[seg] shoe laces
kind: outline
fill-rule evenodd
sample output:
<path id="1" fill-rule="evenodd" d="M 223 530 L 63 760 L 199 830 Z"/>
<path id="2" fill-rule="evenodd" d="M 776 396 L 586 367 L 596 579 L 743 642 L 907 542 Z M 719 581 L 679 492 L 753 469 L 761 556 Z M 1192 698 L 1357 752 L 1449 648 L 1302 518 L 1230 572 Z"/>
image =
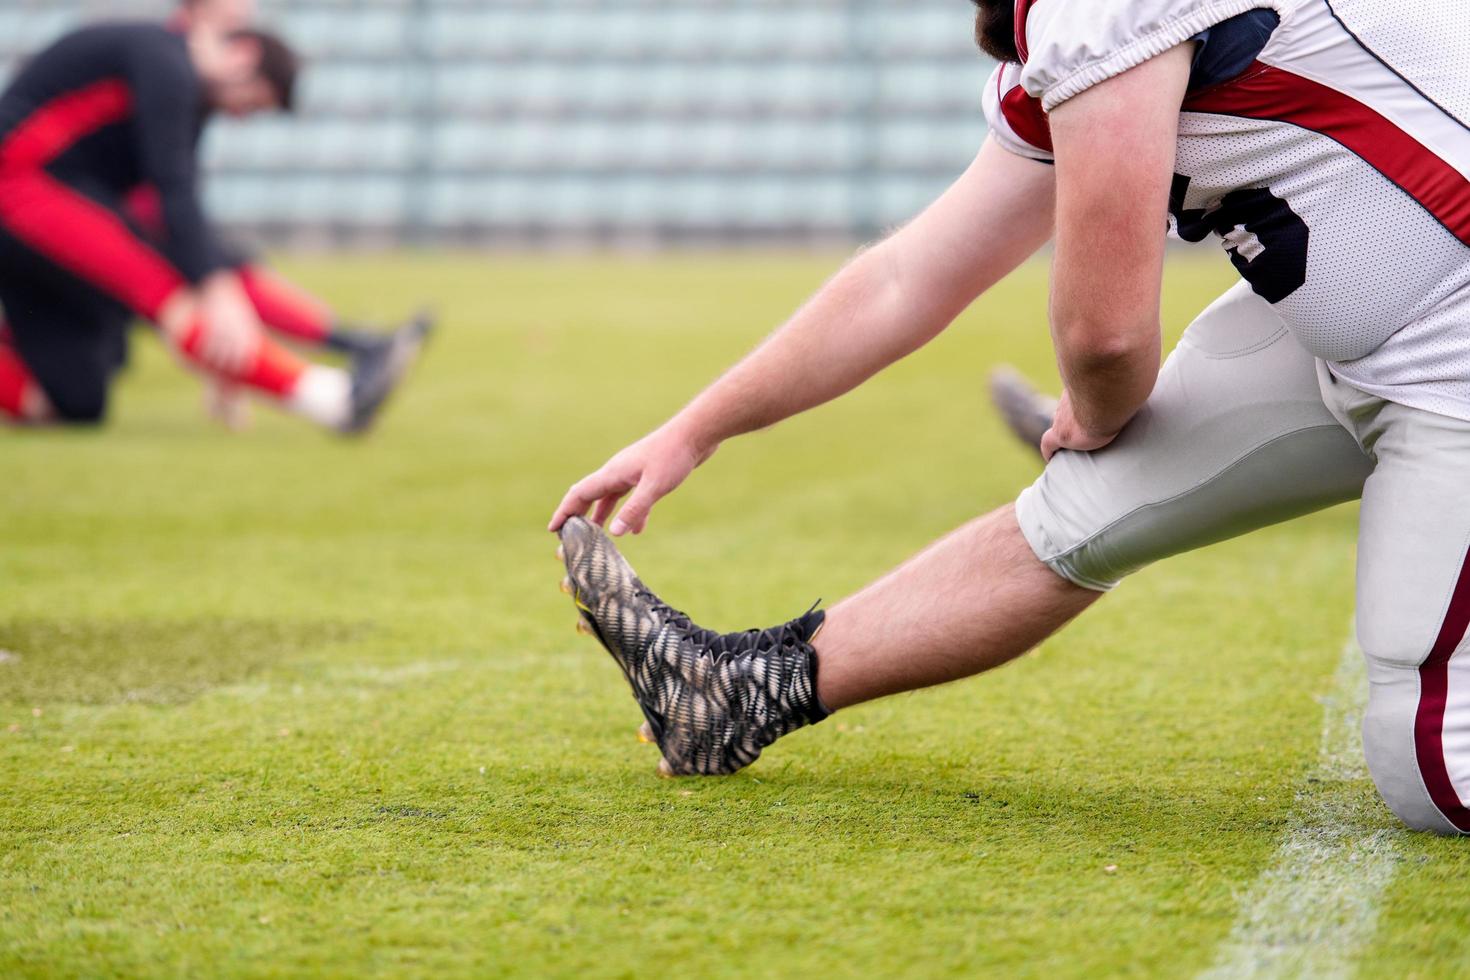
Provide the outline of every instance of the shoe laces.
<path id="1" fill-rule="evenodd" d="M 640 588 L 634 593 L 644 599 L 660 614 L 665 623 L 693 643 L 701 653 L 722 661 L 754 653 L 768 653 L 776 650 L 793 648 L 808 643 L 822 617 L 817 611 L 820 599 L 802 616 L 780 625 L 762 629 L 757 628 L 723 634 L 701 627 L 694 623 L 686 613 L 672 607 L 646 588 Z"/>

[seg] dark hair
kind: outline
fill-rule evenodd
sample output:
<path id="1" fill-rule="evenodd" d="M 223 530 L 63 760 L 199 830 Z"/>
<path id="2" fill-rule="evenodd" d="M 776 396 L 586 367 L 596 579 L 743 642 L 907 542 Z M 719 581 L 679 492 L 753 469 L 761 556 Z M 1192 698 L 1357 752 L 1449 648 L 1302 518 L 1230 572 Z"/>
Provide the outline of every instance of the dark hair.
<path id="1" fill-rule="evenodd" d="M 293 110 L 296 84 L 301 68 L 301 61 L 295 51 L 279 36 L 270 32 L 256 29 L 241 29 L 229 33 L 228 38 L 233 41 L 252 41 L 259 47 L 260 57 L 257 72 L 273 89 L 280 107 L 287 112 Z"/>
<path id="2" fill-rule="evenodd" d="M 973 0 L 977 9 L 975 24 L 975 39 L 981 50 L 1000 61 L 1020 63 L 1021 59 L 1017 50 L 1015 35 L 1015 9 L 1013 0 Z"/>

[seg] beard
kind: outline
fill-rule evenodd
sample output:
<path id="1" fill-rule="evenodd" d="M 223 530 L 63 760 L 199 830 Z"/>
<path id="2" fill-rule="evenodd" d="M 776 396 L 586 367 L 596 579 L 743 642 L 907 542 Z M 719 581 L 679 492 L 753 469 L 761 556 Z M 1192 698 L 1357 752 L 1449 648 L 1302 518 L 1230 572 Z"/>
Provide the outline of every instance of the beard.
<path id="1" fill-rule="evenodd" d="M 1020 58 L 1016 48 L 1014 32 L 1014 0 L 974 0 L 976 6 L 975 41 L 983 52 L 1000 61 L 1019 62 Z"/>

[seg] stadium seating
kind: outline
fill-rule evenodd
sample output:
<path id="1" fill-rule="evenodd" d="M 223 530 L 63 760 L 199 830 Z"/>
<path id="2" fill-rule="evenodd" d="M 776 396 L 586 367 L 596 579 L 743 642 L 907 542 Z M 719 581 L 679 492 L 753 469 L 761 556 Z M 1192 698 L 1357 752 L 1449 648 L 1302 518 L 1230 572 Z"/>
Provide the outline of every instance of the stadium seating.
<path id="1" fill-rule="evenodd" d="M 367 235 L 427 242 L 639 236 L 679 240 L 733 235 L 755 239 L 868 237 L 914 213 L 964 167 L 984 136 L 979 94 L 989 67 L 973 47 L 969 6 L 955 0 L 263 0 L 264 18 L 291 38 L 310 60 L 297 118 L 215 126 L 206 146 L 211 204 L 224 221 L 277 234 Z M 6 66 L 84 17 L 163 14 L 165 3 L 146 0 L 0 0 L 0 61 Z"/>

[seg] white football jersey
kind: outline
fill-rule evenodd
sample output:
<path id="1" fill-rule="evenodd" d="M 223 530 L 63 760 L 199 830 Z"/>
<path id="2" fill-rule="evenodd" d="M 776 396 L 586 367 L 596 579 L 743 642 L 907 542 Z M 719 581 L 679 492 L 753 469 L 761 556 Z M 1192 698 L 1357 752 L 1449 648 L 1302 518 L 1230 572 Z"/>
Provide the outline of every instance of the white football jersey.
<path id="1" fill-rule="evenodd" d="M 1216 233 L 1242 276 L 1275 307 L 1304 347 L 1327 362 L 1335 375 L 1366 391 L 1406 405 L 1470 420 L 1470 69 L 1469 6 L 1457 0 L 1017 0 L 1017 43 L 1025 64 L 999 66 L 984 95 L 994 139 L 1015 153 L 1048 160 L 1051 147 L 1045 113 L 1083 90 L 1254 9 L 1274 11 L 1280 22 L 1240 72 L 1190 89 L 1181 116 L 1173 200 L 1173 229 L 1190 242 Z"/>

